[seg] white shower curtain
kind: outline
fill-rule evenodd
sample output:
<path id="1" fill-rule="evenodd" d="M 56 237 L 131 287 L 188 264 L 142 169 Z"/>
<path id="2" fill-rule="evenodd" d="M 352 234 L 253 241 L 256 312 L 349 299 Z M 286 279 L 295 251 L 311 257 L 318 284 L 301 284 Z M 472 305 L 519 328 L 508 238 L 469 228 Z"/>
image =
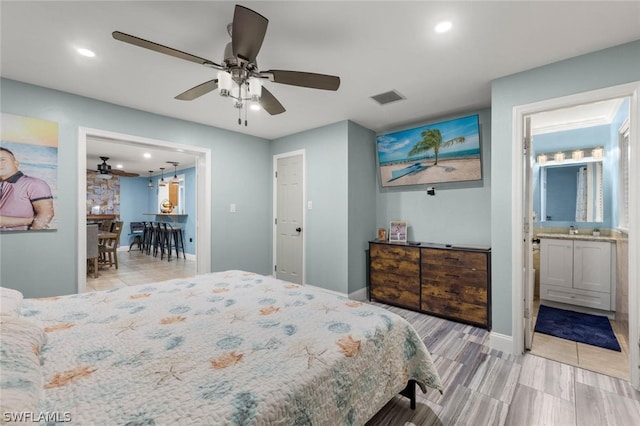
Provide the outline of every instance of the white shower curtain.
<path id="1" fill-rule="evenodd" d="M 603 222 L 603 175 L 602 162 L 594 162 L 580 168 L 577 174 L 577 184 L 576 211 L 575 220 L 578 222 Z"/>

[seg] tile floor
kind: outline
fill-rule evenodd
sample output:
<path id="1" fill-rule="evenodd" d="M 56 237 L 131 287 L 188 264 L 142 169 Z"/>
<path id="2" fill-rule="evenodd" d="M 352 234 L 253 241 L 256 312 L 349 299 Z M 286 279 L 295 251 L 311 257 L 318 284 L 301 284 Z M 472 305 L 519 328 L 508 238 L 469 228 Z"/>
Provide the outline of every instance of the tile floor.
<path id="1" fill-rule="evenodd" d="M 614 333 L 621 347 L 621 352 L 611 350 L 572 341 L 536 332 L 533 337 L 531 353 L 546 358 L 625 380 L 629 380 L 629 357 L 628 334 L 628 325 L 619 321 L 610 320 Z M 536 300 L 534 304 L 534 326 L 540 301 Z"/>
<path id="2" fill-rule="evenodd" d="M 176 278 L 196 276 L 196 260 L 172 257 L 169 262 L 166 257 L 162 260 L 158 257 L 147 255 L 138 250 L 126 251 L 118 251 L 119 267 L 116 271 L 115 266 L 107 267 L 99 267 L 99 278 L 94 278 L 92 273 L 87 275 L 87 291 L 105 290 L 115 288 L 161 281 Z"/>

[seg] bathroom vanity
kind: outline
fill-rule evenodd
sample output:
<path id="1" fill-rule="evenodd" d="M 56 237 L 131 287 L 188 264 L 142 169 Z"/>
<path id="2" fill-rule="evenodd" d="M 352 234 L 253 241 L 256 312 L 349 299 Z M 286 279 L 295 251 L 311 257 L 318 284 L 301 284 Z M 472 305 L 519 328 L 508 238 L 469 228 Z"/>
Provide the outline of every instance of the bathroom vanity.
<path id="1" fill-rule="evenodd" d="M 610 237 L 599 237 L 587 235 L 538 234 L 540 241 L 540 299 L 592 308 L 607 311 L 615 311 L 615 284 L 616 258 L 615 239 Z"/>

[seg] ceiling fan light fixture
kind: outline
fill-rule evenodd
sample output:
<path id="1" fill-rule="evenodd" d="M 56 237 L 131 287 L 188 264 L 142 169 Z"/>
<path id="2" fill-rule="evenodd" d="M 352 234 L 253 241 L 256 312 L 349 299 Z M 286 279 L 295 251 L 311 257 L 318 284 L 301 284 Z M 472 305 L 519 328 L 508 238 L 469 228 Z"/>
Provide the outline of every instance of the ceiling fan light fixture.
<path id="1" fill-rule="evenodd" d="M 222 70 L 217 73 L 218 80 L 218 84 L 219 92 L 220 96 L 225 96 L 225 97 L 229 96 L 233 86 L 233 81 L 230 73 Z"/>
<path id="2" fill-rule="evenodd" d="M 249 81 L 249 93 L 252 101 L 257 101 L 261 98 L 262 94 L 262 83 L 261 79 L 255 77 L 251 77 L 248 81 Z"/>
<path id="3" fill-rule="evenodd" d="M 252 102 L 250 105 L 250 109 L 253 111 L 259 111 L 261 109 L 260 104 L 256 102 Z"/>

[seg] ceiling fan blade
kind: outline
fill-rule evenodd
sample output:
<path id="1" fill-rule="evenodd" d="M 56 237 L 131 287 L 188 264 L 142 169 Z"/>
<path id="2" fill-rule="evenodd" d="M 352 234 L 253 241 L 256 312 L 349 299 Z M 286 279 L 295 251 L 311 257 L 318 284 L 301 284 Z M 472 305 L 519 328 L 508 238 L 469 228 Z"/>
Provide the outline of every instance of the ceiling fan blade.
<path id="1" fill-rule="evenodd" d="M 196 86 L 176 96 L 175 99 L 180 100 L 193 100 L 214 90 L 218 88 L 218 80 L 216 79 L 211 80 Z"/>
<path id="2" fill-rule="evenodd" d="M 262 75 L 267 77 L 272 81 L 278 83 L 302 87 L 336 91 L 340 85 L 340 78 L 336 76 L 304 72 L 280 70 L 270 70 L 259 73 Z"/>
<path id="3" fill-rule="evenodd" d="M 137 177 L 140 175 L 139 174 L 125 171 L 117 169 L 112 169 L 111 172 L 111 174 L 122 177 Z"/>
<path id="4" fill-rule="evenodd" d="M 251 63 L 255 62 L 255 60 L 263 42 L 268 24 L 268 19 L 254 11 L 236 4 L 232 26 L 232 48 L 234 56 L 244 59 Z"/>
<path id="5" fill-rule="evenodd" d="M 282 105 L 275 97 L 275 96 L 264 87 L 262 87 L 262 93 L 259 102 L 262 108 L 266 111 L 271 115 L 276 115 L 282 113 L 286 111 Z"/>
<path id="6" fill-rule="evenodd" d="M 181 59 L 197 63 L 203 65 L 209 65 L 220 68 L 221 66 L 207 59 L 203 58 L 169 47 L 131 35 L 117 31 L 113 31 L 112 35 L 114 39 L 144 48 L 168 55 Z"/>

